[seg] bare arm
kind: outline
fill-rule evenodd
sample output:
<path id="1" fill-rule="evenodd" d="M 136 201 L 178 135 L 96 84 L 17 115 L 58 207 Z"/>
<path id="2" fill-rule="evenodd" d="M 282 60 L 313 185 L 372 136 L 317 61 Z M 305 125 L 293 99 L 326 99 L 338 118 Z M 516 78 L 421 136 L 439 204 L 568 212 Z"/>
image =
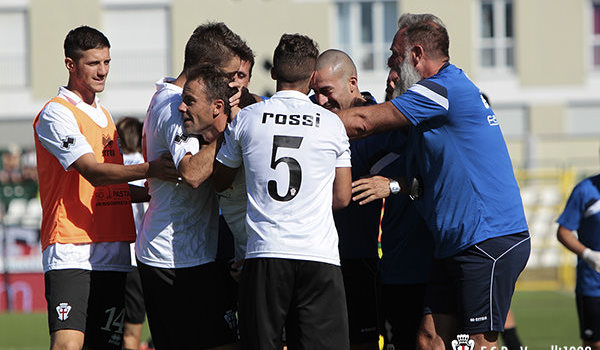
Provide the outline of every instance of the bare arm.
<path id="1" fill-rule="evenodd" d="M 332 206 L 333 210 L 338 210 L 343 208 L 347 206 L 350 202 L 352 194 L 352 176 L 350 167 L 337 167 L 336 170 L 335 177 L 333 185 L 333 202 Z"/>
<path id="2" fill-rule="evenodd" d="M 587 247 L 582 244 L 574 234 L 572 231 L 561 225 L 560 224 L 557 233 L 557 237 L 558 241 L 564 245 L 568 249 L 577 255 L 581 257 L 584 251 Z"/>
<path id="3" fill-rule="evenodd" d="M 349 138 L 353 140 L 365 137 L 377 133 L 393 129 L 404 129 L 411 125 L 410 121 L 389 101 L 384 103 L 370 106 L 349 108 L 341 111 L 339 115 L 345 127 Z"/>
<path id="4" fill-rule="evenodd" d="M 226 166 L 219 162 L 220 161 L 214 160 L 214 173 L 212 179 L 212 185 L 213 189 L 217 192 L 221 192 L 225 190 L 231 186 L 233 182 L 238 169 L 239 168 L 231 168 Z"/>
<path id="5" fill-rule="evenodd" d="M 352 187 L 353 201 L 359 201 L 360 206 L 376 200 L 389 197 L 391 193 L 390 188 L 390 179 L 386 177 L 377 175 L 363 178 L 357 180 L 352 183 Z M 400 178 L 396 179 L 399 183 L 401 188 L 400 193 L 403 194 L 408 194 L 408 189 L 406 185 L 406 178 Z"/>
<path id="6" fill-rule="evenodd" d="M 213 165 L 216 152 L 217 141 L 216 140 L 207 145 L 203 145 L 199 151 L 199 152 L 193 155 L 187 154 L 182 158 L 178 165 L 178 169 L 184 181 L 192 187 L 197 188 L 210 177 L 213 171 Z"/>
<path id="7" fill-rule="evenodd" d="M 145 178 L 156 177 L 168 181 L 177 181 L 178 175 L 170 156 L 164 155 L 154 161 L 133 165 L 127 165 L 107 163 L 98 163 L 92 153 L 87 153 L 78 158 L 71 166 L 77 171 L 94 186 L 101 186 L 113 184 L 124 183 Z"/>

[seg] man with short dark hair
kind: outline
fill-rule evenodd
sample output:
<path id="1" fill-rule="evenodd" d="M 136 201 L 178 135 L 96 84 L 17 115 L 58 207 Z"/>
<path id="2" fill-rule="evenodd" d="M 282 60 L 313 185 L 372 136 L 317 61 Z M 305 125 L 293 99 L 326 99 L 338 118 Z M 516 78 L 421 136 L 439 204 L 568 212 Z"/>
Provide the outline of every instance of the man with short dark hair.
<path id="1" fill-rule="evenodd" d="M 128 181 L 160 176 L 163 180 L 176 180 L 177 176 L 171 161 L 158 155 L 154 161 L 124 167 L 119 145 L 119 138 L 111 116 L 95 95 L 103 91 L 109 70 L 110 56 L 108 39 L 98 30 L 84 25 L 70 31 L 64 41 L 65 64 L 69 74 L 67 87 L 60 87 L 58 96 L 49 101 L 33 122 L 43 217 L 41 231 L 41 238 L 51 349 L 80 349 L 84 347 L 91 349 L 121 349 L 124 311 L 123 306 L 126 273 L 131 269 L 129 245 L 136 238 L 131 206 L 131 198 L 139 199 L 134 191 L 129 190 Z"/>
<path id="2" fill-rule="evenodd" d="M 418 341 L 419 348 L 442 349 L 452 342 L 457 346 L 470 339 L 456 338 L 456 332 L 469 334 L 476 348 L 497 346 L 497 336 L 503 329 L 516 281 L 529 256 L 530 241 L 519 190 L 497 118 L 476 87 L 461 70 L 449 63 L 449 35 L 439 18 L 429 14 L 418 15 L 404 14 L 399 21 L 399 29 L 392 44 L 392 54 L 387 64 L 400 74 L 399 86 L 407 91 L 389 102 L 374 106 L 353 108 L 339 112 L 350 137 L 354 138 L 394 128 L 408 131 L 408 178 L 421 179 L 422 193 L 414 203 L 432 231 L 434 243 L 434 258 L 425 303 L 431 313 L 425 315 Z"/>
<path id="3" fill-rule="evenodd" d="M 136 254 L 143 287 L 150 329 L 156 349 L 189 349 L 198 348 L 233 349 L 237 340 L 237 323 L 235 315 L 224 295 L 226 272 L 225 267 L 215 262 L 217 252 L 218 210 L 216 195 L 206 181 L 212 172 L 217 140 L 213 128 L 207 127 L 205 121 L 219 120 L 224 126 L 228 119 L 229 98 L 223 97 L 224 83 L 231 80 L 239 69 L 240 59 L 235 50 L 244 44 L 240 38 L 222 23 L 207 23 L 196 28 L 187 43 L 184 68 L 177 78 L 164 78 L 156 83 L 157 91 L 151 100 L 144 126 L 144 150 L 146 158 L 167 152 L 171 154 L 182 179 L 181 183 L 173 184 L 154 179 L 148 182 L 149 192 L 152 197 L 136 242 Z M 185 105 L 181 99 L 185 87 L 200 84 L 199 94 L 185 93 Z M 201 84 L 195 76 L 200 73 L 206 74 Z M 196 68 L 202 64 L 209 64 L 213 67 Z M 190 74 L 196 79 L 187 82 Z M 201 111 L 190 113 L 201 106 Z"/>
<path id="4" fill-rule="evenodd" d="M 349 348 L 347 318 L 342 276 L 339 266 L 338 240 L 331 209 L 339 209 L 346 206 L 350 199 L 351 178 L 349 144 L 342 124 L 336 115 L 312 103 L 307 96 L 318 53 L 315 43 L 307 36 L 284 34 L 275 50 L 271 75 L 277 82 L 277 93 L 270 99 L 243 109 L 229 125 L 215 165 L 213 184 L 217 192 L 230 186 L 243 160 L 248 194 L 247 227 L 249 235 L 244 269 L 242 273 L 239 310 L 241 343 L 244 349 L 279 349 L 284 325 L 286 330 L 286 341 L 289 348 L 320 349 L 345 349 Z"/>

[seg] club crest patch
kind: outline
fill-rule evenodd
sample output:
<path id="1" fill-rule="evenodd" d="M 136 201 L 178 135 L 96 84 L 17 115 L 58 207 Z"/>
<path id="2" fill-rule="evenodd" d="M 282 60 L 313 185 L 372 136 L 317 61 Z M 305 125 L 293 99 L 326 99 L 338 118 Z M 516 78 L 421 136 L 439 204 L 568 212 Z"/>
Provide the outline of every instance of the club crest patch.
<path id="1" fill-rule="evenodd" d="M 62 321 L 63 321 L 67 320 L 69 316 L 68 315 L 72 308 L 68 303 L 60 303 L 56 308 L 58 315 L 58 319 Z"/>

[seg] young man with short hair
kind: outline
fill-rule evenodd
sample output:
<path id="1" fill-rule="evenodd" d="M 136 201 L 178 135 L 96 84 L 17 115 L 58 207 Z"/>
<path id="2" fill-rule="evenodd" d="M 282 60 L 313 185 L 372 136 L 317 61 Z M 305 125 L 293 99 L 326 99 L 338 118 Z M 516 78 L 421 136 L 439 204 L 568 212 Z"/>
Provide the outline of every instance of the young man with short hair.
<path id="1" fill-rule="evenodd" d="M 51 338 L 51 349 L 80 349 L 85 345 L 89 349 L 121 349 L 124 311 L 123 306 L 126 273 L 131 269 L 129 245 L 136 238 L 131 206 L 131 196 L 128 181 L 160 176 L 164 180 L 173 181 L 178 177 L 170 158 L 157 156 L 157 160 L 136 165 L 124 166 L 119 146 L 119 138 L 111 116 L 95 95 L 103 91 L 109 70 L 110 56 L 108 39 L 98 30 L 84 25 L 70 31 L 64 41 L 65 64 L 69 74 L 67 87 L 60 87 L 58 96 L 49 101 L 33 122 L 43 216 L 41 231 L 42 259 L 45 275 L 46 298 L 48 305 L 48 320 Z"/>
<path id="2" fill-rule="evenodd" d="M 213 182 L 217 192 L 226 188 L 232 183 L 238 167 L 244 164 L 248 194 L 247 227 L 249 236 L 245 263 L 240 286 L 240 335 L 243 349 L 279 349 L 282 333 L 285 324 L 288 347 L 293 348 L 320 349 L 345 349 L 349 347 L 347 318 L 342 276 L 339 265 L 338 240 L 331 209 L 339 209 L 349 204 L 351 180 L 349 144 L 342 124 L 336 115 L 311 102 L 307 95 L 318 54 L 316 46 L 310 38 L 297 34 L 284 34 L 275 50 L 271 75 L 277 82 L 277 93 L 270 99 L 245 108 L 234 119 L 225 133 L 225 139 L 217 157 Z"/>

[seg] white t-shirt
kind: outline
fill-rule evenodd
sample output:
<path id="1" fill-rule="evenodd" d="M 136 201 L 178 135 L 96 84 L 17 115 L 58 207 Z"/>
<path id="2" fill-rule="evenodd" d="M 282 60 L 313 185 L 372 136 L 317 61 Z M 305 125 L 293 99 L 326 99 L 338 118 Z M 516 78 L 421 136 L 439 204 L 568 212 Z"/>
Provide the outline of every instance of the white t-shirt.
<path id="1" fill-rule="evenodd" d="M 143 216 L 147 208 L 148 204 L 146 203 L 132 203 L 132 208 L 134 221 L 136 229 L 136 235 L 141 231 L 141 227 L 143 220 Z M 123 154 L 123 161 L 124 165 L 132 165 L 141 164 L 145 162 L 143 156 L 140 152 L 131 153 Z M 136 262 L 135 253 L 135 243 L 130 243 L 131 263 L 132 266 L 137 266 Z M 130 181 L 129 184 L 140 187 L 144 187 L 145 179 Z"/>
<path id="2" fill-rule="evenodd" d="M 145 264 L 156 267 L 167 268 L 180 268 L 200 265 L 214 261 L 216 254 L 218 238 L 218 208 L 216 195 L 207 181 L 195 189 L 184 183 L 173 183 L 151 178 L 148 183 L 151 199 L 143 220 L 142 228 L 136 239 L 136 258 Z M 150 103 L 147 113 L 143 131 L 145 138 L 145 154 L 148 160 L 156 159 L 165 153 L 170 153 L 176 166 L 186 154 L 195 155 L 199 150 L 199 142 L 197 138 L 184 135 L 181 115 L 177 108 L 181 102 L 182 89 L 173 84 L 174 78 L 165 78 L 156 83 L 157 90 Z"/>
<path id="3" fill-rule="evenodd" d="M 91 270 L 116 271 L 129 271 L 131 267 L 128 242 L 100 242 L 87 244 L 66 244 L 56 243 L 49 246 L 43 251 L 42 258 L 44 272 L 57 269 L 68 269 L 73 268 Z M 69 168 L 78 158 L 87 153 L 93 153 L 93 150 L 80 130 L 74 115 L 68 108 L 58 103 L 51 102 L 41 111 L 36 129 L 39 140 L 43 147 L 56 158 L 66 171 L 76 171 Z M 65 87 L 60 87 L 58 97 L 62 98 L 72 104 L 85 113 L 100 127 L 106 127 L 109 123 L 101 107 L 98 98 L 95 99 L 96 107 L 87 104 L 77 95 Z M 74 142 L 66 142 L 70 137 Z"/>
<path id="4" fill-rule="evenodd" d="M 278 91 L 271 99 L 244 108 L 227 128 L 224 142 L 217 157 L 218 161 L 229 167 L 236 168 L 244 164 L 248 196 L 247 217 L 248 241 L 246 258 L 283 258 L 316 261 L 339 265 L 338 238 L 332 214 L 332 198 L 335 167 L 351 167 L 349 144 L 345 129 L 338 116 L 311 102 L 307 96 L 297 91 Z"/>

